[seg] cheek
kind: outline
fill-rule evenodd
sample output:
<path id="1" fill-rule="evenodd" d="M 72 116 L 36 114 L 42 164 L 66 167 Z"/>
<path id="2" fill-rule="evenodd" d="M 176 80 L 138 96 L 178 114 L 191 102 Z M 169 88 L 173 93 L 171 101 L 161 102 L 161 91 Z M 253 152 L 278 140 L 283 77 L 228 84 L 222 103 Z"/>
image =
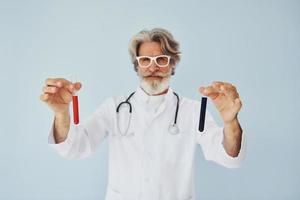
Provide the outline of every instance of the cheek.
<path id="1" fill-rule="evenodd" d="M 166 73 L 167 73 L 172 70 L 172 67 L 170 65 L 169 67 L 163 68 L 162 67 L 161 72 Z"/>
<path id="2" fill-rule="evenodd" d="M 138 68 L 138 69 L 139 74 L 144 74 L 146 71 L 146 69 L 140 68 Z"/>
<path id="3" fill-rule="evenodd" d="M 138 69 L 138 75 L 142 76 L 146 74 L 148 74 L 147 69 L 139 68 Z"/>

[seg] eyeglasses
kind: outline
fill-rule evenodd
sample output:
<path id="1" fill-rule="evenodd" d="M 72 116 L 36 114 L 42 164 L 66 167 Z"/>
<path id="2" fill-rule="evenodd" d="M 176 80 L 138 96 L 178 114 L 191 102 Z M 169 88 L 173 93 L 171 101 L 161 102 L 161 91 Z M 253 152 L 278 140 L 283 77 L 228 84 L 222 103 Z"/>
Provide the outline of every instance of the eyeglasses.
<path id="1" fill-rule="evenodd" d="M 156 65 L 162 68 L 167 67 L 169 64 L 171 56 L 167 55 L 159 55 L 157 56 L 152 57 L 150 56 L 140 56 L 136 57 L 137 60 L 140 67 L 143 68 L 148 68 L 152 63 L 154 61 Z"/>

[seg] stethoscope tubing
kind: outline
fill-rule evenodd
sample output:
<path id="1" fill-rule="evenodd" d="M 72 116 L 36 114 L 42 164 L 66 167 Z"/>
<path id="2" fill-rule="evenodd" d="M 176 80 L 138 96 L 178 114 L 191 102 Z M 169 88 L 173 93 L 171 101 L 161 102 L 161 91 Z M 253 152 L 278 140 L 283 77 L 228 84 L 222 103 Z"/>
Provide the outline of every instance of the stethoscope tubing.
<path id="1" fill-rule="evenodd" d="M 200 110 L 199 125 L 198 130 L 203 133 L 205 125 L 205 121 L 207 102 L 207 97 L 202 97 Z M 173 92 L 177 99 L 175 115 L 173 124 L 169 127 L 173 127 L 176 129 L 173 134 L 178 134 L 179 132 L 179 130 L 177 124 L 177 120 L 179 108 L 179 97 L 177 93 Z M 127 104 L 129 107 L 130 118 L 130 122 L 131 122 L 132 106 L 130 102 L 128 101 L 132 98 L 131 97 L 136 93 L 134 92 L 130 94 L 127 99 L 119 104 L 116 109 L 117 115 L 119 115 L 119 112 L 120 108 L 123 104 Z M 121 133 L 120 126 L 119 128 L 119 132 Z M 128 126 L 126 132 L 128 131 L 129 125 Z M 125 134 L 120 134 L 123 135 L 127 135 Z"/>

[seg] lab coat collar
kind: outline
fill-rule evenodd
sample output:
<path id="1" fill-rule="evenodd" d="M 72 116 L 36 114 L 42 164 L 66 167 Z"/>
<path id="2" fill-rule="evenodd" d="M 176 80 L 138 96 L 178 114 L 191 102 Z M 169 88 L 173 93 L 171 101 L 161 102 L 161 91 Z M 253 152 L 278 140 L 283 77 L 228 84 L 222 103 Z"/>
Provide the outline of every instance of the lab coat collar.
<path id="1" fill-rule="evenodd" d="M 150 96 L 151 95 L 149 95 L 139 86 L 138 85 L 136 92 L 134 96 L 135 96 L 137 100 L 143 102 L 147 102 L 149 100 Z M 165 95 L 163 103 L 164 102 L 168 102 L 172 99 L 174 95 L 173 93 L 173 89 L 170 87 L 169 86 L 167 93 Z"/>

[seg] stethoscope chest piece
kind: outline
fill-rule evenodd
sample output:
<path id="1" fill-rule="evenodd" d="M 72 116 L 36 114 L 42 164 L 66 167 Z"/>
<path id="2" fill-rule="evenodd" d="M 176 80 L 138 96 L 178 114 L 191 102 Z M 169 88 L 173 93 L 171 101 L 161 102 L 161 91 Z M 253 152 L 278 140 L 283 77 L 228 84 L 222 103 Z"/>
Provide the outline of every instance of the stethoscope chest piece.
<path id="1" fill-rule="evenodd" d="M 171 124 L 169 127 L 169 133 L 173 135 L 175 135 L 179 134 L 179 129 L 177 125 L 178 124 Z"/>

